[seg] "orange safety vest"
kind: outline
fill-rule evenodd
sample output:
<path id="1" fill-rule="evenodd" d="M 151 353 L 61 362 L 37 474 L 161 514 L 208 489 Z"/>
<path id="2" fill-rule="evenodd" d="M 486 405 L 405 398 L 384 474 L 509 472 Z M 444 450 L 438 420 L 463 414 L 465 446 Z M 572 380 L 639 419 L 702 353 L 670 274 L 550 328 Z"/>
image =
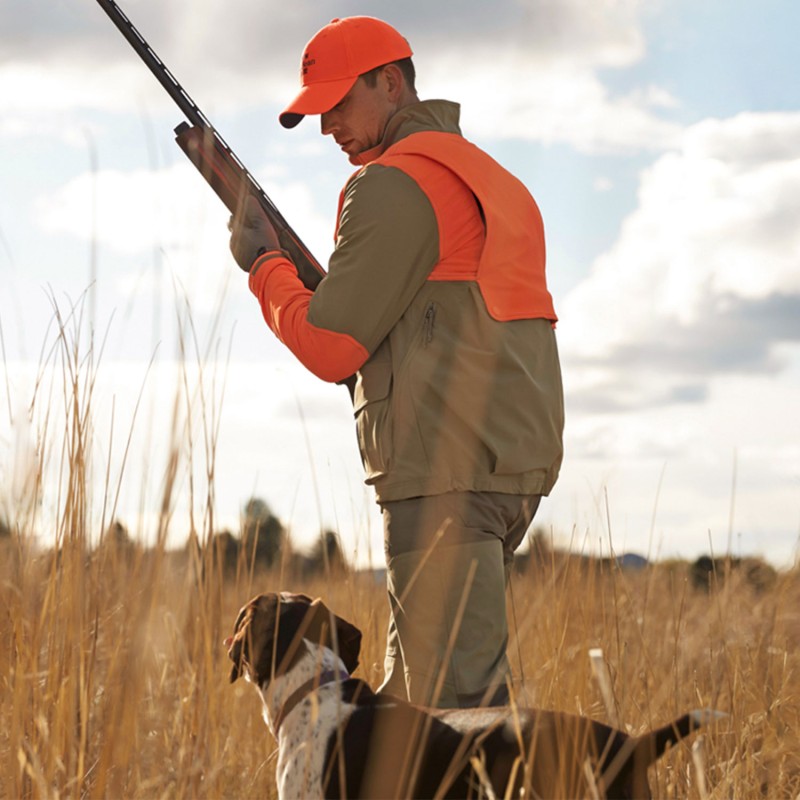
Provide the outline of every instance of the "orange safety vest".
<path id="1" fill-rule="evenodd" d="M 398 168 L 415 180 L 430 201 L 438 219 L 443 219 L 444 205 L 437 196 L 435 174 L 439 165 L 447 168 L 467 185 L 478 201 L 485 221 L 486 240 L 478 263 L 464 263 L 462 259 L 450 261 L 446 253 L 430 274 L 429 280 L 454 281 L 476 281 L 490 316 L 499 321 L 539 318 L 557 321 L 552 298 L 546 286 L 545 265 L 546 260 L 543 221 L 538 206 L 524 184 L 478 147 L 455 133 L 430 131 L 411 134 L 391 146 L 371 163 Z M 338 220 L 344 200 L 344 190 L 340 198 Z"/>

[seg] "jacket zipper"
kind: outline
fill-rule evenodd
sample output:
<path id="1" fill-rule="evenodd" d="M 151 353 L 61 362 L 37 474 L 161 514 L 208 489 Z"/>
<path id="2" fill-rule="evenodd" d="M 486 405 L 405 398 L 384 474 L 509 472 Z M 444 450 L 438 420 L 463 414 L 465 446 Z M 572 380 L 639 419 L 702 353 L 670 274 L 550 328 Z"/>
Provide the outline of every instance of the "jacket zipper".
<path id="1" fill-rule="evenodd" d="M 433 338 L 434 325 L 435 321 L 436 309 L 435 304 L 431 303 L 426 310 L 424 318 L 424 347 L 430 344 Z"/>

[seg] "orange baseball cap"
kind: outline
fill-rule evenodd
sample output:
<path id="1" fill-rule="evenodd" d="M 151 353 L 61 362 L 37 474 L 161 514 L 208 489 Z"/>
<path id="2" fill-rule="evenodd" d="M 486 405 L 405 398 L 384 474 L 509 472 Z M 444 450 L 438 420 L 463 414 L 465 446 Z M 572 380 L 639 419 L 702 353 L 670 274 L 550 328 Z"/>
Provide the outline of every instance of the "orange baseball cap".
<path id="1" fill-rule="evenodd" d="M 365 16 L 354 16 L 333 20 L 314 35 L 304 48 L 301 66 L 301 90 L 294 100 L 279 116 L 280 123 L 287 128 L 295 127 L 306 114 L 324 114 L 342 100 L 360 75 L 382 65 L 410 57 L 413 53 L 406 39 L 389 24 L 376 18 Z"/>

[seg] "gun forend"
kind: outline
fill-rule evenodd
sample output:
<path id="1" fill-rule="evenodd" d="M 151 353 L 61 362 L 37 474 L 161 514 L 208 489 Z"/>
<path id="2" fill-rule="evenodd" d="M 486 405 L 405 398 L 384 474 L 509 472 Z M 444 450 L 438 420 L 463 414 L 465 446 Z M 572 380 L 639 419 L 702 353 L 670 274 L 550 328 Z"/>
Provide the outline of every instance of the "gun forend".
<path id="1" fill-rule="evenodd" d="M 226 154 L 215 146 L 215 140 L 212 130 L 198 126 L 190 126 L 183 121 L 175 130 L 177 143 L 222 201 L 231 213 L 235 213 L 247 194 L 248 188 L 244 178 L 235 163 L 225 157 Z"/>
<path id="2" fill-rule="evenodd" d="M 302 283 L 312 292 L 326 273 L 291 229 L 266 195 L 256 187 L 227 150 L 220 145 L 212 129 L 200 125 L 191 126 L 185 121 L 175 128 L 177 143 L 231 213 L 236 213 L 248 193 L 253 194 L 276 229 L 282 248 L 287 252 L 295 266 Z"/>

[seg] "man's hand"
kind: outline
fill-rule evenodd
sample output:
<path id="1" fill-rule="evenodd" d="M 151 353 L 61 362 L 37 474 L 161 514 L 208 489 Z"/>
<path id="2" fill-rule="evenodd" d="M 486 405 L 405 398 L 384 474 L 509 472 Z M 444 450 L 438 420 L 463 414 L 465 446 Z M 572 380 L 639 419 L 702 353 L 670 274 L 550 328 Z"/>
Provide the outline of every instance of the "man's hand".
<path id="1" fill-rule="evenodd" d="M 254 196 L 248 195 L 245 202 L 236 214 L 231 217 L 228 227 L 232 233 L 230 241 L 230 249 L 239 267 L 249 273 L 256 258 L 263 253 L 275 250 L 281 250 L 277 232 Z"/>

